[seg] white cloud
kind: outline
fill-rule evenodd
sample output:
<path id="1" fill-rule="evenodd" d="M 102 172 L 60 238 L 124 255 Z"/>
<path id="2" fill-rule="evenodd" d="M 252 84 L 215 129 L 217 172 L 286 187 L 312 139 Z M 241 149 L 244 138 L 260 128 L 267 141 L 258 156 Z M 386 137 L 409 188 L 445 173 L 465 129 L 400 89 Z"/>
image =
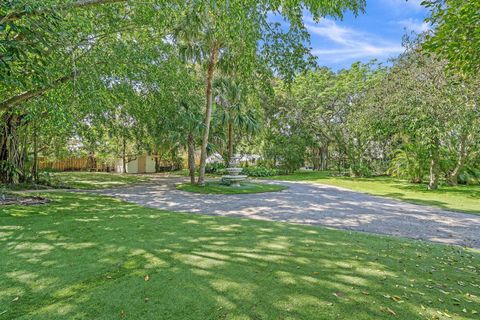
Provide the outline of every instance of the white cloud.
<path id="1" fill-rule="evenodd" d="M 402 20 L 398 22 L 399 24 L 409 31 L 413 31 L 417 33 L 421 33 L 429 30 L 430 29 L 430 25 L 426 22 L 415 19 L 410 18 L 408 19 Z"/>
<path id="2" fill-rule="evenodd" d="M 313 54 L 319 57 L 320 63 L 336 63 L 344 61 L 359 59 L 378 59 L 387 58 L 401 53 L 405 50 L 401 45 L 384 39 L 376 35 L 370 33 L 359 31 L 349 28 L 340 26 L 334 21 L 328 19 L 324 19 L 316 24 L 307 24 L 307 28 L 312 36 L 312 43 L 317 42 L 315 38 L 317 37 L 325 39 L 332 44 L 327 47 L 324 43 L 321 47 L 314 48 L 312 51 Z"/>

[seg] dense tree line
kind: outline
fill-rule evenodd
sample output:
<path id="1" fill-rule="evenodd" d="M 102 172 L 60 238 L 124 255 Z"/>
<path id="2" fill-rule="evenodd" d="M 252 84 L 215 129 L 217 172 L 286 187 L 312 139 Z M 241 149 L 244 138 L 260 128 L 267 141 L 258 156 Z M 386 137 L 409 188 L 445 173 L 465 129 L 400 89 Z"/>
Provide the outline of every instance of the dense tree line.
<path id="1" fill-rule="evenodd" d="M 479 176 L 480 108 L 479 103 L 480 95 L 478 74 L 467 78 L 451 70 L 446 61 L 423 51 L 421 39 L 411 43 L 406 43 L 406 51 L 387 68 L 374 64 L 355 64 L 349 69 L 335 73 L 325 68 L 315 69 L 298 76 L 290 86 L 281 82 L 276 87 L 276 96 L 266 109 L 269 120 L 265 136 L 268 141 L 264 150 L 267 158 L 276 166 L 280 148 L 289 153 L 281 156 L 282 163 L 289 172 L 309 163 L 315 169 L 334 169 L 352 176 L 367 176 L 377 174 L 390 174 L 419 183 L 427 179 L 429 188 L 436 189 L 440 179 L 444 177 L 448 183 L 454 185 L 460 182 L 468 182 L 470 176 L 474 182 Z"/>

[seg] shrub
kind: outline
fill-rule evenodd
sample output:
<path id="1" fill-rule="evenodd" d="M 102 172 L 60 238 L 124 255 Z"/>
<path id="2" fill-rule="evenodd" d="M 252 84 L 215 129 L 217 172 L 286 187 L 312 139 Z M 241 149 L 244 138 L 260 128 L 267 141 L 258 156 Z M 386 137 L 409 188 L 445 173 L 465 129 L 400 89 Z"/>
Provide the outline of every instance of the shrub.
<path id="1" fill-rule="evenodd" d="M 475 185 L 480 183 L 480 170 L 475 168 L 466 168 L 459 174 L 458 179 L 458 183 L 461 184 Z"/>
<path id="2" fill-rule="evenodd" d="M 407 144 L 401 149 L 394 150 L 394 155 L 387 173 L 394 177 L 405 178 L 414 183 L 421 183 L 426 172 L 428 172 L 428 157 L 429 157 L 427 149 L 421 146 L 413 144 Z"/>
<path id="3" fill-rule="evenodd" d="M 16 183 L 20 182 L 21 170 L 15 164 L 10 161 L 6 160 L 2 160 L 1 162 L 0 160 L 0 173 L 1 171 L 0 181 L 3 183 Z"/>
<path id="4" fill-rule="evenodd" d="M 372 170 L 366 165 L 360 164 L 355 164 L 350 167 L 350 176 L 353 177 L 371 177 L 373 174 Z"/>
<path id="5" fill-rule="evenodd" d="M 205 172 L 209 174 L 221 174 L 224 172 L 221 170 L 225 169 L 225 164 L 223 163 L 207 163 L 205 167 Z"/>
<path id="6" fill-rule="evenodd" d="M 258 166 L 260 167 L 244 167 L 242 173 L 242 174 L 247 175 L 251 177 L 266 177 L 278 175 L 280 174 L 279 170 L 275 169 L 272 169 L 264 167 Z"/>
<path id="7" fill-rule="evenodd" d="M 52 171 L 45 171 L 43 170 L 38 173 L 38 179 L 37 184 L 40 185 L 55 188 L 66 188 L 66 189 L 70 188 L 70 187 L 60 180 L 60 178 L 53 174 L 52 175 Z"/>

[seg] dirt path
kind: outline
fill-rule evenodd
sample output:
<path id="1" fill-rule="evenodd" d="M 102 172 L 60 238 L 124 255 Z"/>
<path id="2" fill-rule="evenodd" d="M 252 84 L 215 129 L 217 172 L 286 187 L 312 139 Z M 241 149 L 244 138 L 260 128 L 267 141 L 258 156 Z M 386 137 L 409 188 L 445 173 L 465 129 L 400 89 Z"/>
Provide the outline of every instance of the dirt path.
<path id="1" fill-rule="evenodd" d="M 436 208 L 408 203 L 369 195 L 335 187 L 318 184 L 299 182 L 270 182 L 289 186 L 287 190 L 271 193 L 235 195 L 202 195 L 175 190 L 175 184 L 184 181 L 180 178 L 157 177 L 152 183 L 97 192 L 149 207 L 173 211 L 225 216 L 230 216 L 295 223 L 327 226 L 337 228 L 377 233 L 465 246 L 480 249 L 480 216 L 446 211 Z"/>

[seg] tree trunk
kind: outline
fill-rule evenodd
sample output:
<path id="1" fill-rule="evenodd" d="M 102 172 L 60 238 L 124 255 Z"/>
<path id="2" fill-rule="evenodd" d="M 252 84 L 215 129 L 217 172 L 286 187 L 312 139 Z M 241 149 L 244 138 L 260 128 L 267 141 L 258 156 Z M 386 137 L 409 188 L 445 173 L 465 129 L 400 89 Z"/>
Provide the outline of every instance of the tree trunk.
<path id="1" fill-rule="evenodd" d="M 34 121 L 33 126 L 33 156 L 32 175 L 33 179 L 35 183 L 38 183 L 38 140 L 37 142 L 38 137 L 37 130 L 37 126 L 36 121 Z"/>
<path id="2" fill-rule="evenodd" d="M 159 171 L 160 165 L 158 159 L 158 155 L 159 155 L 158 151 L 156 151 L 152 154 L 156 157 L 154 158 L 155 160 L 155 171 L 157 174 L 160 170 Z"/>
<path id="3" fill-rule="evenodd" d="M 88 159 L 88 164 L 87 162 L 88 170 L 88 171 L 92 172 L 96 171 L 96 165 L 95 154 L 92 150 L 92 152 L 89 152 Z"/>
<path id="4" fill-rule="evenodd" d="M 322 159 L 321 170 L 325 171 L 328 170 L 328 144 L 325 144 L 322 149 Z"/>
<path id="5" fill-rule="evenodd" d="M 208 144 L 211 119 L 213 98 L 212 91 L 212 85 L 214 73 L 215 68 L 217 59 L 218 52 L 218 48 L 216 44 L 214 44 L 211 49 L 208 67 L 206 83 L 206 106 L 204 122 L 204 131 L 202 141 L 201 149 L 200 166 L 198 182 L 199 185 L 205 185 L 205 170 L 207 155 L 207 148 Z"/>
<path id="6" fill-rule="evenodd" d="M 428 189 L 430 190 L 434 190 L 438 189 L 439 175 L 439 162 L 440 158 L 439 151 L 439 142 L 438 138 L 434 138 L 434 146 L 432 150 L 431 151 L 430 168 L 430 172 Z"/>
<path id="7" fill-rule="evenodd" d="M 317 147 L 318 146 L 313 146 L 312 149 L 312 158 L 313 170 L 320 170 L 321 166 L 321 148 Z"/>
<path id="8" fill-rule="evenodd" d="M 189 133 L 188 138 L 188 165 L 190 180 L 191 184 L 195 184 L 195 146 L 193 133 Z"/>
<path id="9" fill-rule="evenodd" d="M 126 150 L 126 140 L 125 136 L 121 137 L 123 138 L 122 155 L 122 166 L 123 166 L 122 170 L 124 174 L 127 173 Z"/>
<path id="10" fill-rule="evenodd" d="M 233 121 L 231 120 L 229 120 L 228 127 L 228 154 L 227 165 L 229 166 L 232 159 L 234 155 L 232 154 L 234 153 L 233 146 L 234 145 L 233 138 L 234 140 L 233 133 Z"/>
<path id="11" fill-rule="evenodd" d="M 18 129 L 21 121 L 18 115 L 15 115 L 11 113 L 4 113 L 1 118 L 0 121 L 2 127 L 2 131 L 0 137 L 0 182 L 8 184 L 12 184 L 19 183 L 23 176 L 22 172 L 24 168 L 24 157 L 23 152 L 18 134 Z"/>
<path id="12" fill-rule="evenodd" d="M 318 149 L 317 147 L 316 156 L 317 162 L 315 167 L 317 167 L 313 169 L 320 171 L 323 170 L 323 164 L 324 160 L 323 155 L 324 157 L 323 147 L 319 147 Z"/>
<path id="13" fill-rule="evenodd" d="M 458 184 L 458 177 L 466 161 L 468 154 L 467 150 L 466 149 L 466 139 L 467 139 L 466 135 L 465 135 L 461 137 L 460 144 L 460 148 L 456 166 L 453 170 L 449 175 L 447 181 L 449 185 L 454 186 Z"/>

